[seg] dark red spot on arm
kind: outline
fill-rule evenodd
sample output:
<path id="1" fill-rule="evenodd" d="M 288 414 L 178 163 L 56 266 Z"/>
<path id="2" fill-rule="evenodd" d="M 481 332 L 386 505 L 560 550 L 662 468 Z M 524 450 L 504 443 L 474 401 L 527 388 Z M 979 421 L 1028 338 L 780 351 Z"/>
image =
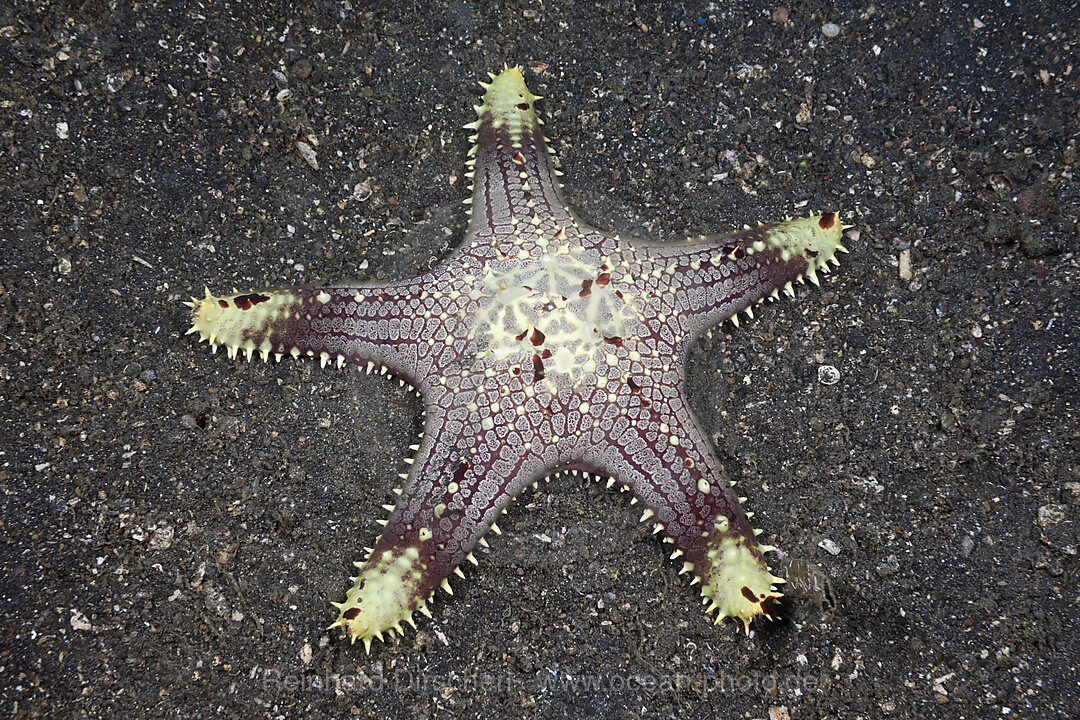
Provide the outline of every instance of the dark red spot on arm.
<path id="1" fill-rule="evenodd" d="M 749 601 L 754 603 L 758 603 L 758 599 L 754 594 L 746 585 L 741 588 L 741 594 Z"/>
<path id="2" fill-rule="evenodd" d="M 596 284 L 601 285 L 607 285 L 610 281 L 610 273 L 604 272 L 599 275 L 596 280 Z"/>
<path id="3" fill-rule="evenodd" d="M 584 297 L 591 294 L 591 287 L 593 283 L 593 279 L 586 279 L 582 281 L 582 289 L 579 293 L 579 297 Z"/>
<path id="4" fill-rule="evenodd" d="M 528 332 L 528 329 L 522 331 L 519 335 L 515 336 L 515 340 L 520 341 L 524 340 Z"/>
<path id="5" fill-rule="evenodd" d="M 828 213 L 822 215 L 819 220 L 819 226 L 823 229 L 827 229 L 831 228 L 834 224 L 835 220 L 835 213 Z"/>
<path id="6" fill-rule="evenodd" d="M 532 334 L 530 338 L 531 343 L 535 346 L 539 346 L 542 345 L 546 337 L 544 333 L 539 330 L 534 328 Z"/>
<path id="7" fill-rule="evenodd" d="M 270 297 L 256 293 L 251 293 L 249 294 L 241 295 L 234 297 L 234 303 L 236 307 L 242 310 L 248 310 L 256 304 L 270 300 Z"/>
<path id="8" fill-rule="evenodd" d="M 516 106 L 518 110 L 525 111 L 529 110 L 529 104 L 527 103 L 520 103 Z"/>
<path id="9" fill-rule="evenodd" d="M 534 382 L 544 379 L 545 373 L 543 361 L 539 355 L 533 355 L 533 372 L 534 376 L 533 378 Z"/>
<path id="10" fill-rule="evenodd" d="M 466 472 L 470 466 L 469 462 L 464 460 L 460 461 L 455 469 L 454 476 L 454 482 L 460 486 L 464 481 Z"/>
<path id="11" fill-rule="evenodd" d="M 604 341 L 616 347 L 623 347 L 623 339 L 618 336 L 614 336 L 610 337 L 604 336 Z"/>
<path id="12" fill-rule="evenodd" d="M 627 384 L 633 392 L 639 392 L 641 388 L 639 384 L 630 376 L 627 380 Z"/>
<path id="13" fill-rule="evenodd" d="M 353 620 L 360 612 L 360 608 L 356 607 L 349 609 L 345 611 L 343 615 L 344 619 L 349 620 Z"/>
<path id="14" fill-rule="evenodd" d="M 218 303 L 220 307 L 226 309 L 228 308 L 228 303 L 224 300 L 220 300 L 219 298 Z"/>

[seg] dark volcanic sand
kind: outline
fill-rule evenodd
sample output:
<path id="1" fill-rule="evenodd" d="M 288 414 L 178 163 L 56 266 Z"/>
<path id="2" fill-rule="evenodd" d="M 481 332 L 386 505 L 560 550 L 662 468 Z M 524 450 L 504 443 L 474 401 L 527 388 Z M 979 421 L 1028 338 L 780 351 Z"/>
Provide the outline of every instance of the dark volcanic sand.
<path id="1" fill-rule="evenodd" d="M 0 714 L 7 717 L 346 717 L 769 718 L 1076 717 L 1078 700 L 1077 292 L 1078 5 L 1074 2 L 999 2 L 837 7 L 814 1 L 777 5 L 521 3 L 403 3 L 368 11 L 360 1 L 283 3 L 253 11 L 244 3 L 132 3 L 90 0 L 0 8 L 0 538 Z M 696 344 L 687 384 L 697 414 L 770 541 L 829 578 L 831 594 L 788 602 L 782 622 L 756 624 L 749 639 L 729 624 L 716 627 L 627 496 L 570 478 L 518 498 L 478 567 L 406 635 L 370 653 L 323 630 L 378 522 L 421 423 L 420 402 L 391 380 L 299 362 L 265 365 L 213 356 L 191 339 L 183 300 L 196 293 L 342 277 L 387 278 L 421 273 L 446 254 L 465 230 L 463 165 L 479 80 L 506 63 L 523 63 L 565 171 L 568 197 L 585 220 L 621 233 L 672 239 L 815 210 L 843 208 L 852 252 L 820 288 L 763 308 L 755 320 Z M 316 150 L 317 171 L 299 155 L 298 140 Z M 837 384 L 819 382 L 822 365 L 839 370 Z"/>

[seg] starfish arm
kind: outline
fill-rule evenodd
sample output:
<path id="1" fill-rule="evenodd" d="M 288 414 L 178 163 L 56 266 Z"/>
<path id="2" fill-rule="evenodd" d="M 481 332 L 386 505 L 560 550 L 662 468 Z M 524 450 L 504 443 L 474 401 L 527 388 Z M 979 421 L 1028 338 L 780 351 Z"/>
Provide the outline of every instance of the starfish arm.
<path id="1" fill-rule="evenodd" d="M 538 463 L 487 429 L 476 410 L 456 400 L 469 399 L 476 394 L 467 392 L 450 401 L 451 409 L 428 410 L 424 437 L 402 489 L 382 534 L 364 561 L 355 563 L 359 570 L 343 603 L 334 603 L 339 615 L 331 627 L 341 627 L 354 643 L 359 638 L 369 649 L 371 640 L 390 630 L 402 631 L 401 622 L 413 623 L 413 615 L 418 611 L 428 615 L 427 605 L 437 587 L 451 593 L 447 578 L 466 558 L 475 563 L 470 553 L 513 498 L 528 484 L 536 481 Z"/>
<path id="2" fill-rule="evenodd" d="M 683 559 L 682 572 L 692 572 L 709 604 L 708 611 L 718 610 L 717 622 L 726 617 L 737 619 L 747 628 L 754 617 L 768 614 L 771 602 L 782 595 L 772 587 L 783 580 L 772 575 L 762 555 L 771 548 L 759 545 L 748 518 L 709 442 L 703 437 L 680 393 L 671 393 L 666 381 L 651 382 L 646 376 L 633 396 L 622 403 L 627 409 L 623 420 L 615 422 L 607 441 L 618 450 L 611 459 L 606 459 L 600 470 L 627 486 L 646 509 L 642 519 L 651 519 L 657 532 L 662 530 L 675 549 L 671 557 Z"/>
<path id="3" fill-rule="evenodd" d="M 739 311 L 752 315 L 751 307 L 769 297 L 776 298 L 781 291 L 794 296 L 793 284 L 808 280 L 818 285 L 818 271 L 829 273 L 829 262 L 839 264 L 835 257 L 837 252 L 848 252 L 841 243 L 845 227 L 833 212 L 818 216 L 769 223 L 724 235 L 709 236 L 683 244 L 649 244 L 637 247 L 639 254 L 645 254 L 657 269 L 652 280 L 658 294 L 671 291 L 672 280 L 676 282 L 679 325 L 691 338 L 730 318 L 737 326 Z"/>
<path id="4" fill-rule="evenodd" d="M 204 298 L 187 303 L 193 312 L 193 324 L 189 331 L 210 342 L 213 347 L 224 346 L 232 358 L 243 349 L 249 360 L 258 351 L 266 361 L 272 354 L 279 360 L 285 355 L 320 358 L 322 364 L 369 363 L 369 371 L 377 364 L 415 385 L 423 324 L 416 311 L 422 302 L 424 285 L 418 280 L 382 285 L 360 283 L 269 289 L 215 296 L 207 290 Z"/>
<path id="5" fill-rule="evenodd" d="M 545 224 L 565 225 L 574 221 L 560 195 L 556 174 L 535 108 L 536 97 L 526 87 L 519 69 L 509 68 L 495 78 L 486 88 L 483 104 L 476 107 L 478 119 L 466 127 L 476 130 L 468 175 L 473 178 L 470 232 L 506 240 L 519 233 L 524 222 L 533 222 L 534 229 L 541 231 L 540 220 Z"/>

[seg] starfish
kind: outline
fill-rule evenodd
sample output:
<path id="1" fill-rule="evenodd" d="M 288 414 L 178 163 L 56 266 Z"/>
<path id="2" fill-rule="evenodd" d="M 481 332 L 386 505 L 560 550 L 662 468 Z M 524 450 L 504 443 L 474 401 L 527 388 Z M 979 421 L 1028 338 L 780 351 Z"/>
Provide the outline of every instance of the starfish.
<path id="1" fill-rule="evenodd" d="M 473 179 L 469 230 L 455 251 L 437 269 L 412 279 L 268 289 L 193 299 L 193 333 L 236 354 L 304 357 L 393 375 L 412 386 L 423 399 L 426 425 L 395 503 L 374 548 L 368 549 L 334 623 L 353 641 L 370 642 L 425 613 L 437 586 L 452 593 L 447 578 L 465 561 L 477 564 L 472 552 L 519 492 L 541 479 L 566 471 L 581 471 L 631 491 L 656 533 L 663 533 L 712 612 L 741 621 L 745 629 L 782 594 L 762 555 L 773 549 L 760 543 L 708 439 L 691 414 L 684 387 L 685 362 L 692 340 L 726 319 L 738 326 L 738 313 L 793 289 L 793 282 L 817 281 L 841 246 L 844 226 L 833 212 L 675 243 L 622 238 L 583 224 L 564 203 L 550 150 L 520 67 L 491 76 L 474 123 L 468 176 Z"/>

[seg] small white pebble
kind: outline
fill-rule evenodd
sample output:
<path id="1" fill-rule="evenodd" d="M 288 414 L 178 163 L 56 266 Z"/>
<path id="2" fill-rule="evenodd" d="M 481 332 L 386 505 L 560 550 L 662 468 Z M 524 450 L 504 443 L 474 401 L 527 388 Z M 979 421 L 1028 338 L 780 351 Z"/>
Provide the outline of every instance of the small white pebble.
<path id="1" fill-rule="evenodd" d="M 910 256 L 910 249 L 904 249 L 899 254 L 898 261 L 900 277 L 905 280 L 911 280 L 912 276 Z"/>
<path id="2" fill-rule="evenodd" d="M 841 29 L 836 23 L 828 22 L 822 25 L 821 31 L 824 36 L 828 38 L 834 38 L 838 36 Z"/>
<path id="3" fill-rule="evenodd" d="M 373 193 L 372 189 L 367 181 L 355 184 L 353 190 L 353 198 L 359 201 L 364 201 L 370 198 Z"/>
<path id="4" fill-rule="evenodd" d="M 296 141 L 296 148 L 302 157 L 313 169 L 318 170 L 319 168 L 316 153 L 308 143 L 301 141 Z"/>
<path id="5" fill-rule="evenodd" d="M 818 380 L 823 385 L 830 386 L 839 382 L 840 378 L 840 372 L 835 366 L 829 365 L 821 365 L 818 369 Z"/>
<path id="6" fill-rule="evenodd" d="M 72 627 L 77 630 L 88 631 L 93 629 L 91 624 L 83 613 L 77 609 L 72 608 L 70 611 L 72 615 L 69 621 Z"/>
<path id="7" fill-rule="evenodd" d="M 818 544 L 819 547 L 825 550 L 832 555 L 837 556 L 841 551 L 841 549 L 835 542 L 828 538 L 823 538 Z"/>

